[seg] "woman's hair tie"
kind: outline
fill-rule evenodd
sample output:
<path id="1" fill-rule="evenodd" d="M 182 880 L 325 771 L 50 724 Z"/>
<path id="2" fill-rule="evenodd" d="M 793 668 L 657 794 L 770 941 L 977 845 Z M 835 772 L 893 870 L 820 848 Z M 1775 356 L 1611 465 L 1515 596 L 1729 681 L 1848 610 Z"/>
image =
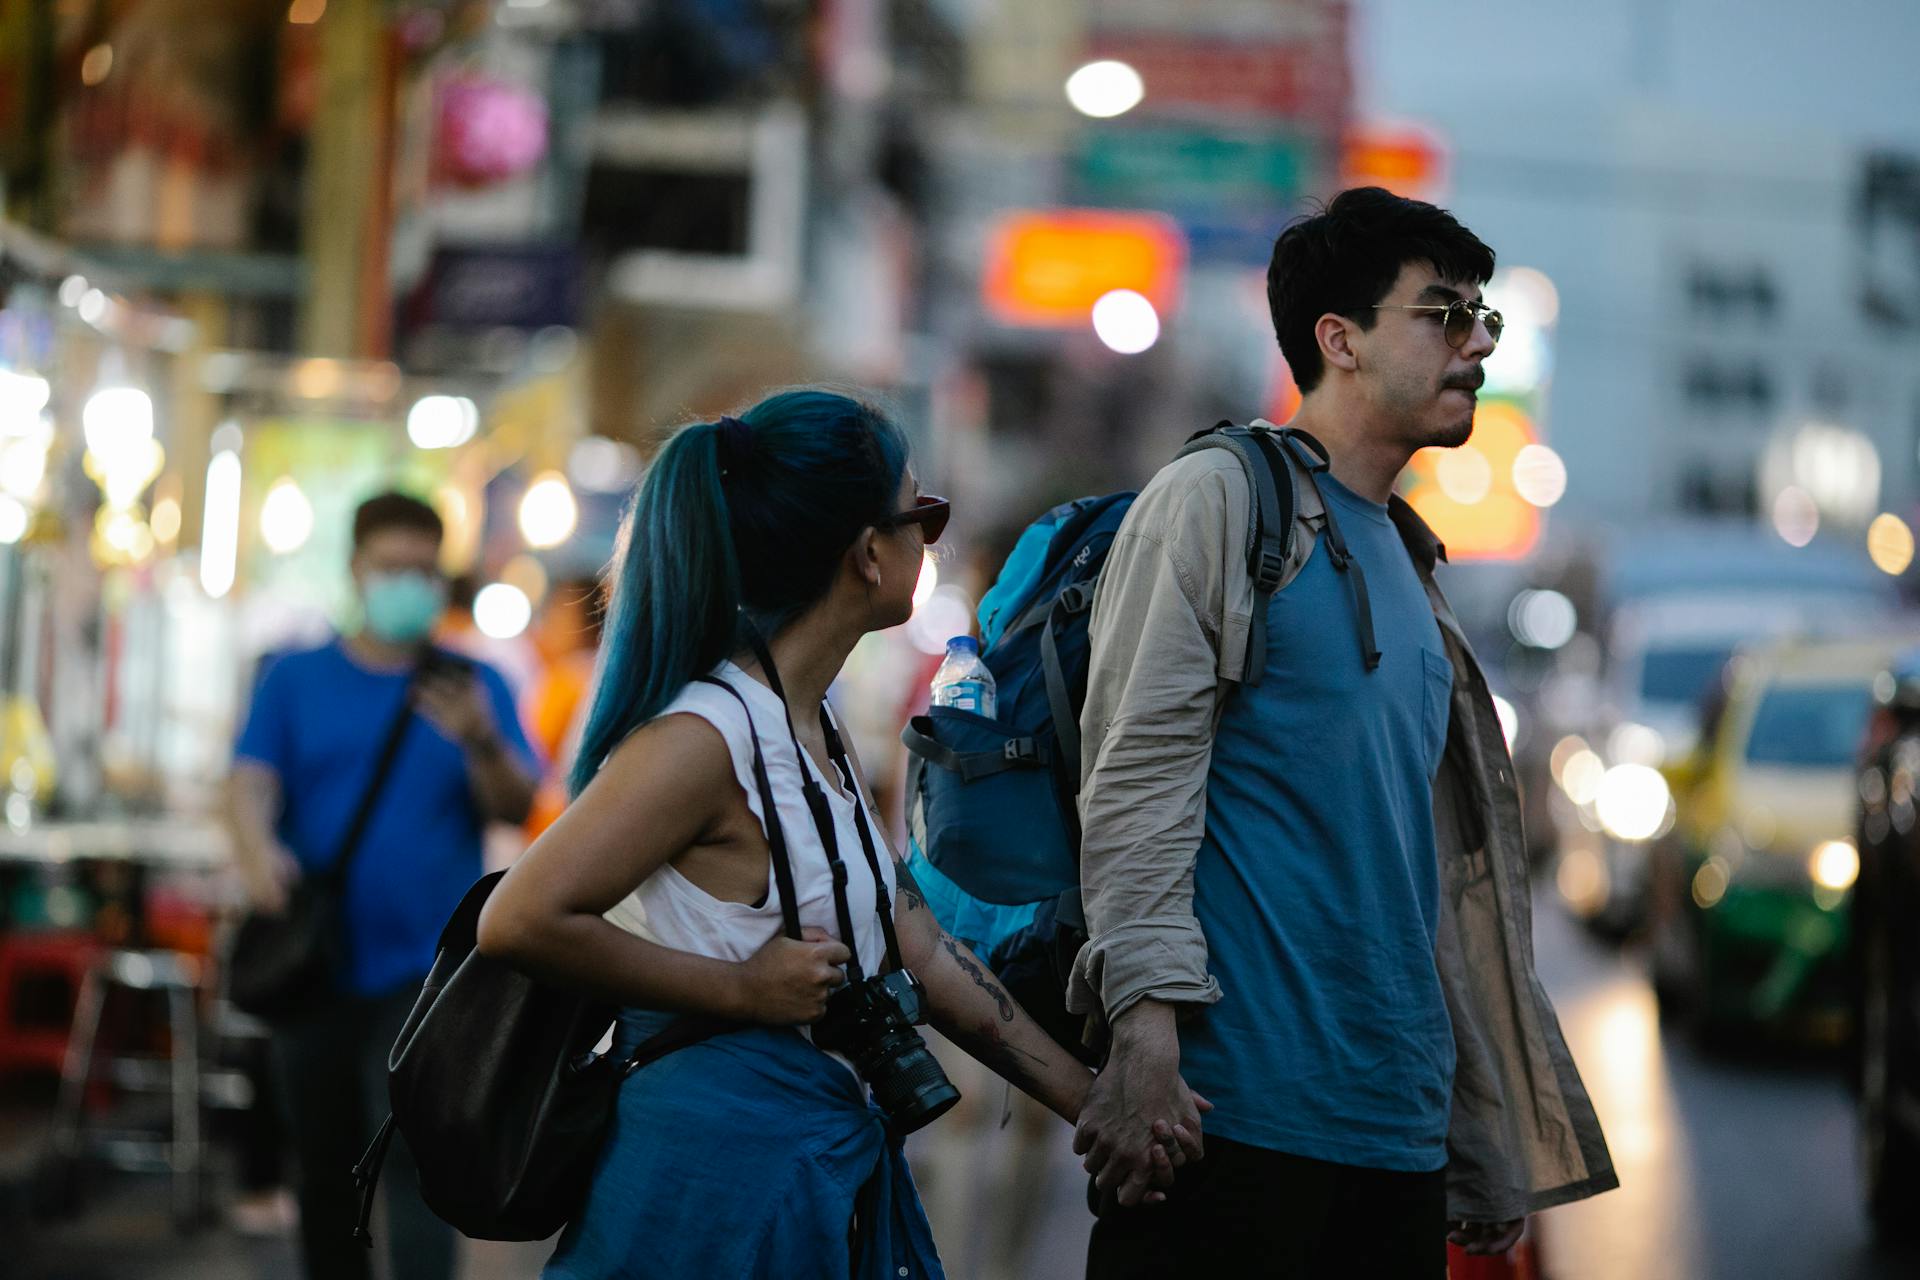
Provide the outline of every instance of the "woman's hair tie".
<path id="1" fill-rule="evenodd" d="M 752 440 L 751 428 L 740 420 L 729 415 L 724 415 L 716 420 L 718 452 L 722 473 L 726 474 L 745 464 L 751 458 Z"/>

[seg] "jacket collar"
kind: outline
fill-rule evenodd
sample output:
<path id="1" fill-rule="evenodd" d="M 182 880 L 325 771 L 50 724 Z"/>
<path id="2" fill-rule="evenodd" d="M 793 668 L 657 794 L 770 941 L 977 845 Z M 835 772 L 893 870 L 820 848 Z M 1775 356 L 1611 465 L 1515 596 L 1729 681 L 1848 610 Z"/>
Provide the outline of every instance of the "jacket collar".
<path id="1" fill-rule="evenodd" d="M 1447 555 L 1444 545 L 1414 509 L 1398 493 L 1390 496 L 1388 506 L 1390 515 L 1410 553 L 1414 556 L 1417 565 L 1424 574 L 1431 574 L 1437 562 L 1446 561 Z"/>

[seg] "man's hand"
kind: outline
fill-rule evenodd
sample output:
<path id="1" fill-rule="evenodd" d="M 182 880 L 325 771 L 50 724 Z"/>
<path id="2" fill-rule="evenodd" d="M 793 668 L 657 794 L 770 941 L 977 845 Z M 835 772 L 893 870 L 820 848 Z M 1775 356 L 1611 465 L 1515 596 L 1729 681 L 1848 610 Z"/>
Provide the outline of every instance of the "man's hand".
<path id="1" fill-rule="evenodd" d="M 468 750 L 485 753 L 499 746 L 497 727 L 478 680 L 468 672 L 435 670 L 421 675 L 414 686 L 415 706 L 445 736 Z"/>
<path id="2" fill-rule="evenodd" d="M 275 842 L 265 850 L 264 862 L 252 859 L 240 860 L 239 865 L 246 900 L 250 909 L 263 915 L 278 916 L 285 913 L 293 884 L 300 878 L 300 867 L 293 854 Z"/>
<path id="3" fill-rule="evenodd" d="M 1191 1091 L 1179 1075 L 1179 1047 L 1172 1006 L 1149 1000 L 1133 1007 L 1116 1023 L 1108 1065 L 1093 1082 L 1076 1127 L 1073 1150 L 1085 1156 L 1084 1168 L 1095 1177 L 1096 1188 L 1128 1207 L 1158 1197 L 1149 1188 L 1171 1184 L 1172 1169 L 1203 1157 L 1200 1116 L 1212 1105 Z"/>
<path id="4" fill-rule="evenodd" d="M 1448 1236 L 1450 1242 L 1460 1246 L 1471 1256 L 1503 1256 L 1518 1243 L 1524 1231 L 1525 1224 L 1523 1220 L 1491 1223 L 1475 1222 L 1455 1222 Z"/>

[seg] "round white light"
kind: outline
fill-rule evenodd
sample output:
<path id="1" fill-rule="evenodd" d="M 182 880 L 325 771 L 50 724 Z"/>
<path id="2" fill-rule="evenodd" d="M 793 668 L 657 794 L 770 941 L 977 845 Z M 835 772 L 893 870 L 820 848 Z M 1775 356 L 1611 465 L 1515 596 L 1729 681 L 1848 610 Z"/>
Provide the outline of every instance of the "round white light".
<path id="1" fill-rule="evenodd" d="M 1527 590 L 1516 595 L 1508 610 L 1509 627 L 1517 640 L 1527 646 L 1551 651 L 1560 649 L 1570 642 L 1577 630 L 1577 611 L 1570 599 L 1560 592 L 1549 590 Z"/>
<path id="2" fill-rule="evenodd" d="M 1604 763 L 1598 755 L 1589 749 L 1582 748 L 1574 753 L 1566 760 L 1560 779 L 1563 789 L 1574 804 L 1584 806 L 1595 801 L 1607 771 Z"/>
<path id="3" fill-rule="evenodd" d="M 472 611 L 476 627 L 485 635 L 493 639 L 506 640 L 519 636 L 530 624 L 533 609 L 530 599 L 519 587 L 496 581 L 484 587 L 474 597 Z"/>
<path id="4" fill-rule="evenodd" d="M 939 572 L 932 553 L 923 551 L 923 562 L 912 598 L 912 606 L 916 611 L 926 604 L 939 585 Z"/>
<path id="5" fill-rule="evenodd" d="M 98 390 L 87 401 L 82 410 L 83 433 L 87 449 L 104 468 L 111 470 L 146 460 L 146 445 L 154 436 L 154 409 L 151 397 L 144 391 L 130 386 Z"/>
<path id="6" fill-rule="evenodd" d="M 1577 735 L 1568 735 L 1556 743 L 1550 754 L 1549 761 L 1551 775 L 1557 783 L 1565 776 L 1567 764 L 1576 754 L 1589 751 L 1588 745 L 1584 739 Z"/>
<path id="7" fill-rule="evenodd" d="M 108 307 L 108 299 L 102 291 L 96 288 L 88 288 L 77 303 L 76 311 L 84 323 L 97 326 L 105 317 Z"/>
<path id="8" fill-rule="evenodd" d="M 1508 750 L 1512 750 L 1518 737 L 1520 725 L 1518 709 L 1509 701 L 1498 695 L 1493 695 L 1493 701 L 1496 712 Z"/>
<path id="9" fill-rule="evenodd" d="M 81 275 L 71 275 L 62 280 L 57 292 L 58 299 L 63 306 L 76 309 L 90 287 L 89 282 Z"/>
<path id="10" fill-rule="evenodd" d="M 1612 759 L 1618 764 L 1633 764 L 1657 767 L 1665 757 L 1666 746 L 1662 735 L 1652 727 L 1627 721 L 1615 728 L 1608 738 L 1607 749 Z"/>
<path id="11" fill-rule="evenodd" d="M 1490 303 L 1502 311 L 1509 326 L 1550 327 L 1556 322 L 1559 305 L 1557 288 L 1543 272 L 1531 267 L 1519 266 L 1500 269 L 1484 290 Z"/>
<path id="12" fill-rule="evenodd" d="M 31 500 L 37 493 L 45 477 L 47 469 L 49 436 L 0 439 L 0 489 L 22 500 Z"/>
<path id="13" fill-rule="evenodd" d="M 1143 80 L 1134 68 L 1122 61 L 1102 60 L 1083 65 L 1070 75 L 1064 88 L 1070 104 L 1082 114 L 1096 118 L 1111 118 L 1125 113 L 1142 102 L 1145 90 Z"/>
<path id="14" fill-rule="evenodd" d="M 547 472 L 536 477 L 521 500 L 518 518 L 521 531 L 528 544 L 538 550 L 556 547 L 567 540 L 575 530 L 578 519 L 578 504 L 565 477 L 556 472 Z"/>
<path id="15" fill-rule="evenodd" d="M 576 488 L 597 493 L 619 493 L 628 489 L 638 480 L 642 467 L 642 461 L 638 450 L 630 444 L 602 436 L 590 435 L 579 440 L 569 452 L 567 474 Z"/>
<path id="16" fill-rule="evenodd" d="M 1852 841 L 1841 839 L 1822 842 L 1810 854 L 1808 865 L 1809 873 L 1816 885 L 1829 890 L 1843 891 L 1851 887 L 1858 878 L 1860 863 L 1858 852 Z"/>
<path id="17" fill-rule="evenodd" d="M 1772 516 L 1774 526 L 1780 537 L 1792 546 L 1803 547 L 1809 544 L 1817 533 L 1820 521 L 1819 510 L 1811 495 L 1804 489 L 1795 485 L 1790 485 L 1781 490 L 1773 503 Z"/>
<path id="18" fill-rule="evenodd" d="M 416 447 L 423 449 L 440 449 L 456 447 L 472 439 L 478 428 L 479 414 L 476 404 L 466 397 L 445 395 L 431 395 L 420 398 L 409 410 L 407 424 L 408 437 Z"/>
<path id="19" fill-rule="evenodd" d="M 974 604 L 964 590 L 955 585 L 937 587 L 919 607 L 906 625 L 906 635 L 916 650 L 929 655 L 944 653 L 951 636 L 969 634 L 972 625 Z"/>
<path id="20" fill-rule="evenodd" d="M 31 519 L 29 510 L 24 504 L 9 496 L 0 496 L 0 545 L 11 545 L 18 542 L 26 533 Z"/>
<path id="21" fill-rule="evenodd" d="M 1543 444 L 1529 444 L 1520 449 L 1513 464 L 1512 477 L 1515 488 L 1523 500 L 1536 507 L 1549 509 L 1561 500 L 1567 488 L 1567 472 L 1564 462 L 1555 450 Z"/>
<path id="22" fill-rule="evenodd" d="M 1608 770 L 1602 779 L 1594 802 L 1599 820 L 1608 833 L 1623 842 L 1644 842 L 1658 834 L 1666 819 L 1670 798 L 1668 786 L 1659 771 L 1642 764 L 1620 764 Z"/>
<path id="23" fill-rule="evenodd" d="M 1489 495 L 1493 482 L 1492 467 L 1485 455 L 1471 445 L 1464 445 L 1453 450 L 1442 452 L 1436 461 L 1435 474 L 1438 485 L 1447 498 L 1460 505 L 1470 506 L 1478 503 Z"/>
<path id="24" fill-rule="evenodd" d="M 1137 291 L 1121 289 L 1109 292 L 1097 300 L 1092 307 L 1091 318 L 1096 335 L 1102 343 L 1115 352 L 1128 355 L 1141 353 L 1152 347 L 1159 338 L 1161 327 L 1159 316 L 1151 301 Z"/>
<path id="25" fill-rule="evenodd" d="M 311 502 L 291 476 L 283 476 L 271 485 L 263 502 L 260 515 L 260 530 L 262 539 L 273 554 L 286 555 L 305 545 L 313 532 L 315 517 Z"/>
<path id="26" fill-rule="evenodd" d="M 0 434 L 18 435 L 31 433 L 38 424 L 38 416 L 50 401 L 51 389 L 47 378 L 0 369 Z"/>

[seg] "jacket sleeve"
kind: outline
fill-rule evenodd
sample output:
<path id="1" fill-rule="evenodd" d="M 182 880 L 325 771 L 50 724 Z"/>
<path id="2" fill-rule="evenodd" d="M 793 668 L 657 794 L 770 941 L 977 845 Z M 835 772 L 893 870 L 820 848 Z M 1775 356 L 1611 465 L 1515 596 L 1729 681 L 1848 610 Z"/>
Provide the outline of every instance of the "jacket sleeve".
<path id="1" fill-rule="evenodd" d="M 1081 883 L 1090 939 L 1076 959 L 1067 994 L 1070 1009 L 1117 1018 L 1144 997 L 1193 1005 L 1218 1001 L 1221 990 L 1207 970 L 1207 943 L 1193 912 L 1194 862 L 1204 829 L 1206 787 L 1220 695 L 1221 568 L 1226 557 L 1225 526 L 1223 481 L 1216 466 L 1182 484 L 1149 485 L 1120 531 L 1101 577 L 1091 621 L 1088 692 L 1082 716 L 1083 754 Z"/>

